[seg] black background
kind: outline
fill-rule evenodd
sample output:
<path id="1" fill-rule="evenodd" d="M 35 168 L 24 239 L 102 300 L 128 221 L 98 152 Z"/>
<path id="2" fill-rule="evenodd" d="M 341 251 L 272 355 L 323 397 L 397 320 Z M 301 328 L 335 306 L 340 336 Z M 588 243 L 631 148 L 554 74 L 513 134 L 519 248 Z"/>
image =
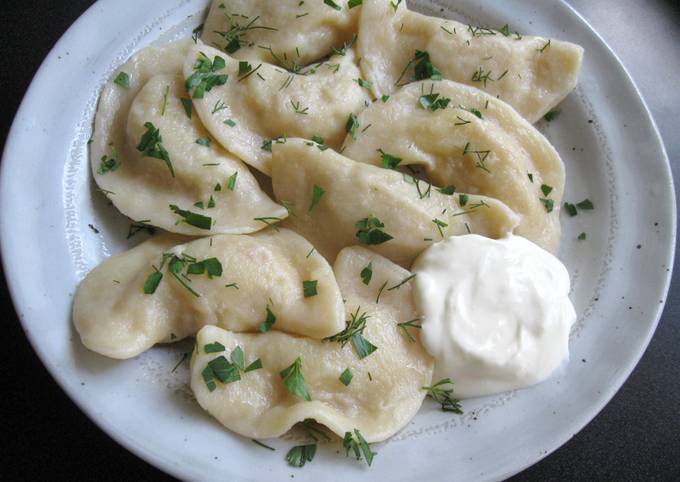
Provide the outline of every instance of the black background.
<path id="1" fill-rule="evenodd" d="M 5 480 L 52 479 L 141 480 L 170 480 L 172 479 L 120 447 L 83 415 L 51 378 L 27 342 L 14 311 L 2 276 L 0 277 L 3 315 L 4 350 L 0 367 L 3 388 L 0 400 L 1 467 L 0 476 Z M 634 373 L 606 408 L 583 430 L 556 452 L 515 478 L 519 480 L 593 479 L 598 480 L 680 480 L 680 331 L 679 327 L 680 297 L 669 296 L 664 315 L 650 346 Z M 3 66 L 0 70 L 0 88 L 2 92 L 0 139 L 3 145 L 16 110 L 36 70 L 53 45 L 77 17 L 94 2 L 87 0 L 52 1 L 22 0 L 2 3 L 1 11 L 0 46 Z M 680 87 L 680 80 L 676 77 L 676 88 Z M 448 474 L 456 474 L 453 466 Z M 679 51 L 666 53 L 678 55 Z"/>

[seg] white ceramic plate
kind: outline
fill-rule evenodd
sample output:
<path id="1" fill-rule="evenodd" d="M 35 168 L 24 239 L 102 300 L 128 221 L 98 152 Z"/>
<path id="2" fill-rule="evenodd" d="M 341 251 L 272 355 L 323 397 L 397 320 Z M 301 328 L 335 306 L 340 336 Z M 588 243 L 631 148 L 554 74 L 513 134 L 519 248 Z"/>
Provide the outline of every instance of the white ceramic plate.
<path id="1" fill-rule="evenodd" d="M 337 446 L 324 446 L 314 461 L 303 469 L 290 469 L 283 460 L 290 441 L 271 441 L 278 450 L 273 453 L 226 431 L 197 407 L 187 386 L 188 370 L 183 366 L 171 373 L 186 345 L 157 348 L 126 362 L 108 360 L 83 348 L 70 323 L 72 293 L 85 274 L 110 254 L 124 250 L 142 238 L 126 239 L 128 223 L 95 189 L 88 166 L 87 146 L 99 91 L 112 72 L 134 52 L 151 43 L 188 36 L 204 15 L 208 0 L 101 0 L 86 12 L 58 42 L 35 77 L 14 122 L 3 157 L 0 199 L 3 210 L 0 228 L 4 264 L 14 302 L 29 339 L 46 367 L 80 408 L 118 442 L 156 466 L 176 476 L 195 480 L 267 480 L 295 475 L 295 480 L 386 478 L 393 481 L 443 477 L 459 480 L 504 478 L 532 464 L 571 438 L 607 403 L 635 366 L 654 332 L 668 288 L 674 250 L 676 216 L 672 180 L 664 148 L 649 113 L 627 73 L 600 37 L 568 6 L 561 1 L 425 0 L 409 2 L 416 9 L 473 23 L 499 27 L 506 23 L 521 33 L 551 36 L 582 44 L 586 53 L 579 87 L 562 105 L 559 119 L 538 125 L 562 155 L 567 167 L 566 200 L 592 199 L 597 209 L 564 219 L 561 256 L 572 276 L 574 301 L 579 315 L 571 340 L 572 361 L 567 368 L 550 381 L 526 390 L 464 402 L 465 416 L 446 414 L 427 401 L 416 418 L 394 439 L 378 446 L 373 468 L 336 454 Z M 581 231 L 588 233 L 585 241 L 576 240 Z"/>

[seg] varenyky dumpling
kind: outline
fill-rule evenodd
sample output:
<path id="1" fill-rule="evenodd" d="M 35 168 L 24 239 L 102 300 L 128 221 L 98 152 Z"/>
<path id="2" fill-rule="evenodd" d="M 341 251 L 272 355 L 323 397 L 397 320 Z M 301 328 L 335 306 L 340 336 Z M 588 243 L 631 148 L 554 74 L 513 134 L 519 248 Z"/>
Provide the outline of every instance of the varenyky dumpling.
<path id="1" fill-rule="evenodd" d="M 289 69 L 296 65 L 303 66 L 330 54 L 332 50 L 350 42 L 357 29 L 357 22 L 360 8 L 349 8 L 345 1 L 330 2 L 322 0 L 214 0 L 203 28 L 202 40 L 207 44 L 222 50 L 235 58 L 246 59 L 256 59 L 275 64 L 280 64 Z"/>
<path id="2" fill-rule="evenodd" d="M 529 239 L 547 250 L 556 251 L 560 238 L 559 210 L 565 182 L 564 166 L 557 152 L 543 136 L 507 104 L 477 89 L 450 81 L 444 80 L 439 82 L 423 81 L 404 86 L 385 102 L 377 101 L 358 116 L 359 132 L 363 126 L 372 125 L 366 132 L 358 134 L 355 141 L 350 135 L 345 140 L 344 155 L 357 161 L 379 165 L 383 164 L 379 149 L 401 159 L 400 166 L 416 164 L 422 166 L 435 184 L 442 186 L 455 185 L 459 191 L 488 196 L 502 201 L 520 216 L 520 224 L 514 232 Z"/>
<path id="3" fill-rule="evenodd" d="M 348 431 L 359 429 L 369 443 L 387 439 L 407 424 L 421 406 L 425 393 L 422 388 L 431 384 L 433 361 L 420 344 L 418 329 L 406 327 L 413 341 L 398 324 L 416 320 L 417 315 L 413 306 L 410 283 L 405 283 L 398 289 L 384 291 L 376 303 L 376 298 L 380 285 L 386 280 L 391 287 L 407 279 L 410 273 L 378 255 L 361 247 L 353 247 L 342 250 L 333 268 L 346 303 L 346 310 L 354 324 L 366 322 L 362 336 L 376 351 L 360 342 L 360 351 L 350 341 L 343 346 L 337 341 L 318 341 L 277 332 L 261 334 L 239 334 L 208 326 L 199 331 L 191 365 L 191 386 L 199 404 L 227 428 L 247 437 L 268 438 L 282 435 L 298 422 L 313 418 L 341 437 Z M 230 359 L 238 346 L 244 355 L 244 368 L 260 359 L 262 368 L 246 372 L 232 367 L 229 375 L 223 370 L 219 374 L 226 382 L 236 378 L 232 372 L 238 372 L 240 380 L 222 384 L 219 377 L 213 377 L 213 366 L 220 371 Z M 282 379 L 281 372 L 292 366 L 303 375 L 310 401 L 292 394 Z M 361 271 L 369 266 L 372 270 L 372 279 L 367 286 L 362 280 Z M 348 369 L 352 380 L 346 385 L 338 379 Z"/>
<path id="4" fill-rule="evenodd" d="M 174 232 L 191 235 L 221 233 L 250 233 L 265 226 L 254 218 L 287 216 L 285 208 L 274 203 L 261 189 L 247 166 L 226 151 L 210 137 L 193 110 L 181 76 L 183 62 L 193 43 L 189 40 L 173 43 L 160 48 L 149 47 L 141 51 L 117 71 L 126 75 L 127 81 L 110 82 L 105 87 L 99 102 L 91 151 L 92 169 L 96 182 L 118 209 L 130 218 Z"/>
<path id="5" fill-rule="evenodd" d="M 338 148 L 342 143 L 350 113 L 361 111 L 369 102 L 369 93 L 356 81 L 360 76 L 359 68 L 354 64 L 354 54 L 351 48 L 345 50 L 343 55 L 335 55 L 327 61 L 309 68 L 302 73 L 295 74 L 270 64 L 235 60 L 212 48 L 199 44 L 192 48 L 185 60 L 184 73 L 188 86 L 193 86 L 192 92 L 194 105 L 203 123 L 217 141 L 248 164 L 269 175 L 271 171 L 271 150 L 278 137 L 321 137 L 328 145 Z M 204 91 L 204 84 L 197 82 L 201 78 L 208 79 L 216 75 L 228 75 L 228 80 L 222 85 L 216 85 Z M 209 71 L 202 78 L 201 69 Z"/>
<path id="6" fill-rule="evenodd" d="M 285 143 L 274 145 L 272 180 L 276 197 L 292 211 L 285 224 L 305 236 L 323 256 L 332 261 L 345 246 L 362 244 L 404 266 L 409 266 L 416 256 L 434 242 L 453 235 L 471 232 L 499 239 L 511 232 L 518 222 L 517 216 L 503 203 L 487 197 L 450 191 L 451 187 L 440 189 L 395 170 L 379 168 L 353 161 L 324 146 L 301 139 L 288 139 Z M 402 140 L 395 137 L 389 148 Z"/>
<path id="7" fill-rule="evenodd" d="M 577 45 L 552 39 L 511 34 L 508 30 L 498 31 L 467 25 L 451 20 L 427 16 L 408 10 L 404 1 L 397 7 L 389 0 L 363 0 L 360 22 L 357 48 L 365 78 L 372 82 L 375 97 L 392 94 L 400 86 L 415 80 L 445 78 L 480 88 L 512 105 L 520 114 L 532 123 L 538 120 L 566 97 L 576 86 L 584 50 Z"/>
<path id="8" fill-rule="evenodd" d="M 109 357 L 122 359 L 134 357 L 157 343 L 177 340 L 193 335 L 204 325 L 216 325 L 236 331 L 284 330 L 289 333 L 320 339 L 338 332 L 345 327 L 345 313 L 341 295 L 331 267 L 305 239 L 291 231 L 270 229 L 251 235 L 219 235 L 190 241 L 173 235 L 158 236 L 126 252 L 108 259 L 94 270 L 81 282 L 74 299 L 73 320 L 84 345 L 92 350 Z"/>

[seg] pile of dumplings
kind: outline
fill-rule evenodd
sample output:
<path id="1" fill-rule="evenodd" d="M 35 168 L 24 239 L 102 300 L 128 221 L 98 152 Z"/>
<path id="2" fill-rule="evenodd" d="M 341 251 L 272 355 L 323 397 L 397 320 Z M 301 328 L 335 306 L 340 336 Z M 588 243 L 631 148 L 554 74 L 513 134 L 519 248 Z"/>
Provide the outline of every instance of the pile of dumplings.
<path id="1" fill-rule="evenodd" d="M 191 387 L 199 404 L 225 427 L 249 438 L 279 437 L 299 422 L 311 418 L 341 437 L 357 429 L 369 443 L 383 441 L 402 429 L 419 410 L 432 379 L 433 361 L 420 342 L 417 328 L 404 329 L 404 323 L 419 319 L 411 297 L 411 263 L 425 248 L 447 237 L 471 233 L 498 239 L 514 232 L 555 253 L 560 239 L 559 213 L 565 180 L 564 166 L 557 152 L 533 126 L 575 88 L 583 54 L 579 45 L 474 26 L 412 12 L 402 0 L 325 1 L 321 0 L 214 0 L 200 37 L 142 50 L 119 68 L 101 93 L 90 149 L 92 172 L 97 185 L 119 211 L 136 222 L 162 229 L 164 233 L 102 263 L 81 282 L 74 301 L 73 322 L 86 348 L 115 359 L 130 359 L 158 344 L 196 337 L 191 364 Z M 293 390 L 285 379 L 293 367 L 304 380 L 305 390 Z"/>

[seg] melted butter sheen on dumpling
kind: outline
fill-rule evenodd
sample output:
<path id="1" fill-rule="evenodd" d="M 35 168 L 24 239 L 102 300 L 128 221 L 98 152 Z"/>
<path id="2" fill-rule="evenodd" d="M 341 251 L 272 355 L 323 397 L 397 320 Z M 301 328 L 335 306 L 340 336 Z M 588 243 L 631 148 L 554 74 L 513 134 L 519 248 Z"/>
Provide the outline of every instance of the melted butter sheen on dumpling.
<path id="1" fill-rule="evenodd" d="M 190 50 L 185 60 L 184 69 L 185 79 L 190 79 L 196 72 L 200 59 L 214 64 L 217 57 L 219 66 L 224 60 L 224 67 L 215 69 L 212 75 L 229 75 L 225 84 L 210 87 L 199 99 L 192 90 L 194 105 L 203 123 L 212 136 L 228 150 L 250 165 L 270 176 L 271 169 L 272 139 L 283 137 L 306 137 L 320 136 L 329 146 L 339 148 L 345 136 L 345 128 L 350 114 L 359 112 L 369 103 L 369 92 L 355 81 L 362 75 L 354 62 L 354 51 L 350 48 L 342 55 L 335 55 L 325 62 L 305 69 L 303 73 L 294 74 L 274 65 L 252 61 L 238 61 L 213 48 L 199 44 Z"/>
<path id="2" fill-rule="evenodd" d="M 203 28 L 202 40 L 207 44 L 222 50 L 239 59 L 257 59 L 271 63 L 282 63 L 289 68 L 292 64 L 305 65 L 329 54 L 334 47 L 339 47 L 351 40 L 356 31 L 360 8 L 349 8 L 344 1 L 337 0 L 338 9 L 332 7 L 323 0 L 275 0 L 213 0 L 211 8 Z"/>
<path id="3" fill-rule="evenodd" d="M 194 335 L 204 325 L 215 325 L 235 331 L 283 330 L 289 333 L 320 339 L 338 332 L 344 327 L 345 312 L 339 289 L 331 268 L 304 238 L 286 229 L 262 231 L 253 235 L 220 235 L 187 242 L 186 238 L 170 235 L 156 237 L 126 252 L 108 259 L 94 270 L 81 282 L 74 300 L 73 321 L 85 347 L 109 357 L 122 359 L 134 357 L 157 343 L 177 340 Z M 315 281 L 313 297 L 304 288 L 304 281 Z"/>
<path id="4" fill-rule="evenodd" d="M 379 148 L 401 159 L 400 165 L 418 165 L 423 167 L 435 184 L 442 186 L 454 185 L 459 191 L 477 194 L 500 200 L 520 216 L 519 225 L 514 233 L 525 237 L 547 250 L 555 252 L 559 244 L 560 232 L 559 213 L 565 182 L 564 166 L 558 154 L 545 137 L 507 104 L 475 88 L 445 80 L 437 82 L 423 81 L 404 86 L 386 102 L 378 101 L 358 115 L 359 126 L 372 125 L 370 129 L 354 138 L 347 136 L 343 153 L 356 161 L 378 165 L 383 163 Z M 431 92 L 448 101 L 446 106 L 435 110 L 423 107 L 423 96 L 432 96 Z"/>
<path id="5" fill-rule="evenodd" d="M 363 0 L 357 48 L 365 78 L 372 82 L 376 97 L 395 92 L 400 86 L 412 81 L 419 60 L 415 59 L 416 51 L 427 52 L 432 65 L 440 72 L 443 78 L 474 86 L 500 98 L 511 105 L 530 122 L 535 122 L 566 97 L 576 86 L 583 55 L 583 48 L 571 43 L 539 37 L 524 36 L 467 25 L 451 20 L 427 16 L 408 10 L 404 1 L 394 10 L 390 0 Z"/>
<path id="6" fill-rule="evenodd" d="M 283 333 L 239 334 L 209 326 L 199 331 L 191 365 L 191 386 L 199 404 L 227 428 L 247 437 L 256 438 L 278 437 L 288 431 L 296 423 L 313 418 L 341 437 L 347 432 L 358 428 L 369 443 L 385 440 L 405 426 L 417 412 L 425 396 L 423 387 L 431 384 L 433 361 L 420 344 L 418 329 L 410 330 L 415 340 L 411 343 L 397 324 L 418 318 L 413 306 L 410 282 L 406 283 L 397 290 L 385 291 L 376 304 L 376 295 L 383 282 L 395 285 L 407 278 L 409 273 L 381 256 L 359 247 L 343 249 L 333 267 L 346 303 L 347 312 L 367 317 L 363 337 L 378 349 L 361 360 L 350 343 L 343 347 L 340 343 L 296 337 Z M 206 384 L 203 373 L 210 361 L 221 356 L 228 360 L 237 345 L 245 353 L 245 367 L 260 358 L 262 368 L 241 374 L 239 381 L 224 384 L 216 380 L 213 391 Z M 290 394 L 279 373 L 293 364 L 298 357 L 311 402 Z M 373 280 L 367 285 L 363 284 L 360 272 L 371 263 Z M 204 346 L 218 342 L 226 348 L 222 353 L 207 353 Z M 353 374 L 349 385 L 345 386 L 338 378 L 347 368 Z"/>
<path id="7" fill-rule="evenodd" d="M 357 236 L 360 220 L 372 220 L 370 230 L 377 233 L 373 221 L 383 224 L 380 230 L 389 235 L 390 239 L 370 239 L 367 247 L 404 266 L 409 266 L 422 251 L 434 242 L 450 236 L 472 232 L 495 238 L 503 237 L 517 225 L 517 216 L 502 202 L 486 197 L 442 190 L 423 181 L 416 182 L 413 177 L 394 170 L 381 168 L 357 162 L 313 142 L 300 139 L 288 139 L 286 143 L 274 145 L 272 181 L 276 197 L 287 205 L 293 214 L 284 223 L 300 233 L 312 242 L 317 250 L 331 261 L 343 247 L 359 244 L 363 241 Z"/>
<path id="8" fill-rule="evenodd" d="M 120 211 L 132 219 L 178 233 L 192 235 L 222 233 L 250 233 L 261 229 L 265 226 L 254 218 L 287 216 L 285 208 L 274 203 L 261 189 L 246 165 L 227 152 L 210 137 L 191 107 L 181 75 L 181 62 L 192 43 L 181 41 L 158 49 L 150 47 L 141 51 L 118 70 L 127 74 L 130 81 L 128 88 L 111 82 L 106 86 L 99 102 L 91 151 L 92 170 L 96 182 Z M 201 222 L 191 222 L 170 206 L 202 216 Z"/>

